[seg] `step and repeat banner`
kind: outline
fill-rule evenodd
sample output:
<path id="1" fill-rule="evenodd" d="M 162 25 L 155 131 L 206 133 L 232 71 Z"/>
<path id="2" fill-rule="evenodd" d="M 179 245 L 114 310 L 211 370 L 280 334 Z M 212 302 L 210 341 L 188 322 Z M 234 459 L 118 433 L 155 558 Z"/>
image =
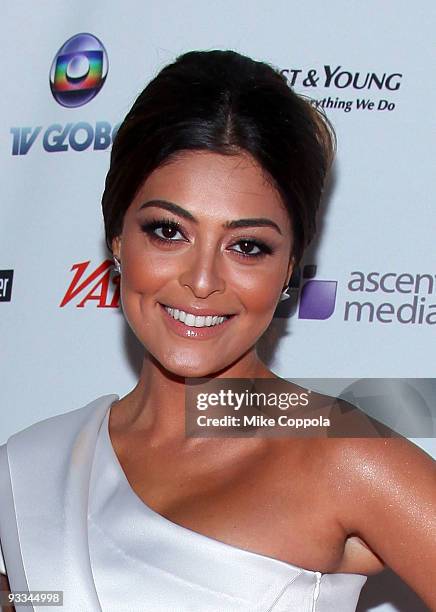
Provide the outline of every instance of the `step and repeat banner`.
<path id="1" fill-rule="evenodd" d="M 435 212 L 432 191 L 435 141 L 431 127 L 436 98 L 434 84 L 434 58 L 435 2 L 348 2 L 237 0 L 216 2 L 160 0 L 88 3 L 47 0 L 36 3 L 19 1 L 2 8 L 0 65 L 2 70 L 1 127 L 0 319 L 1 327 L 0 444 L 13 433 L 45 417 L 75 409 L 106 393 L 124 395 L 137 383 L 142 351 L 126 324 L 120 308 L 119 288 L 105 244 L 100 202 L 113 139 L 120 122 L 143 87 L 165 65 L 187 50 L 231 49 L 272 64 L 285 74 L 290 86 L 325 111 L 337 132 L 338 152 L 319 222 L 319 233 L 292 280 L 292 298 L 280 304 L 271 325 L 258 345 L 260 354 L 277 374 L 287 378 L 351 379 L 384 378 L 407 379 L 430 378 L 435 376 L 436 304 Z M 358 609 L 397 612 L 426 609 L 397 577 L 387 572 L 367 581 Z M 430 436 L 412 439 L 436 457 L 435 440 Z"/>

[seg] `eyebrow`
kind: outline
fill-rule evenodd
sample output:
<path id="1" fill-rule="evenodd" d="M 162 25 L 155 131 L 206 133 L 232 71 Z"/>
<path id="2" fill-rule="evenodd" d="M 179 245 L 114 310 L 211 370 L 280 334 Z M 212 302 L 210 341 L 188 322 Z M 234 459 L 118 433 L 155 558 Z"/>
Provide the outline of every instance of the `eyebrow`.
<path id="1" fill-rule="evenodd" d="M 138 210 L 142 210 L 151 207 L 158 207 L 173 213 L 195 223 L 199 221 L 188 211 L 182 207 L 174 203 L 164 200 L 158 199 L 154 199 L 146 202 L 141 205 Z M 256 227 L 267 226 L 272 228 L 282 235 L 282 232 L 277 224 L 269 218 L 259 217 L 261 218 L 249 218 L 227 221 L 222 226 L 226 229 L 232 229 L 242 227 Z"/>

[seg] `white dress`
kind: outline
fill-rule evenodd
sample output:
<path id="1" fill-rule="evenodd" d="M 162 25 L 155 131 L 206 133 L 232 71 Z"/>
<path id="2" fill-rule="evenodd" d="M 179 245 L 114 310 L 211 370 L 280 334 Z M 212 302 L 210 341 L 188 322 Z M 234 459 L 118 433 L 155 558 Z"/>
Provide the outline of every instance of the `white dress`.
<path id="1" fill-rule="evenodd" d="M 366 575 L 341 573 L 322 574 L 224 543 L 176 524 L 151 509 L 133 491 L 122 469 L 111 443 L 108 427 L 110 405 L 119 397 L 113 395 L 102 397 L 83 408 L 39 422 L 8 439 L 8 453 L 0 446 L 0 534 L 8 576 L 13 590 L 56 589 L 64 591 L 64 611 L 179 612 L 354 612 L 361 590 L 367 579 Z M 15 503 L 15 511 L 2 504 L 8 497 L 5 457 L 9 460 L 13 494 L 8 494 Z M 46 477 L 40 494 L 36 486 L 29 492 L 30 481 L 41 474 L 41 467 Z M 33 463 L 26 463 L 20 452 L 32 445 Z M 53 612 L 56 608 L 36 606 L 36 612 L 45 610 Z M 20 537 L 13 538 L 8 531 L 11 527 Z M 20 606 L 20 612 L 34 608 Z"/>

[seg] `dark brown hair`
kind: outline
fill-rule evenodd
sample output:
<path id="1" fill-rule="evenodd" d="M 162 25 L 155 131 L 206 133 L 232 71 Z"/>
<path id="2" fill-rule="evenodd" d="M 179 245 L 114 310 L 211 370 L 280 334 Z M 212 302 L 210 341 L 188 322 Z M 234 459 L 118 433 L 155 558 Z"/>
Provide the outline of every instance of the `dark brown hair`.
<path id="1" fill-rule="evenodd" d="M 294 246 L 292 254 L 298 266 L 305 247 L 311 242 L 316 230 L 316 215 L 327 173 L 333 158 L 335 146 L 334 132 L 325 116 L 308 101 L 292 91 L 283 75 L 267 63 L 257 61 L 233 51 L 215 50 L 187 52 L 162 69 L 140 94 L 120 126 L 113 143 L 109 170 L 106 179 L 102 202 L 107 244 L 110 251 L 112 240 L 121 233 L 124 215 L 142 184 L 155 168 L 172 160 L 180 152 L 190 150 L 207 150 L 228 156 L 242 150 L 248 152 L 259 164 L 280 194 L 290 216 L 294 234 Z"/>

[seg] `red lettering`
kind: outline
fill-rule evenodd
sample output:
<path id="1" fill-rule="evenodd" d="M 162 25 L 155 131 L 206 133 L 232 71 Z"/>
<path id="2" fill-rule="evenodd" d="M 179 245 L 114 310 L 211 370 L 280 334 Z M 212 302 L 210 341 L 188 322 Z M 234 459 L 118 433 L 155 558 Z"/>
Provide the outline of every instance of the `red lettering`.
<path id="1" fill-rule="evenodd" d="M 109 307 L 114 308 L 118 308 L 120 303 L 120 275 L 116 275 L 112 280 L 112 281 L 115 286 L 115 288 L 112 300 L 110 304 L 109 303 Z"/>
<path id="2" fill-rule="evenodd" d="M 87 295 L 75 306 L 80 307 L 84 307 L 86 302 L 89 300 L 94 300 L 98 301 L 97 307 L 107 307 L 106 303 L 107 299 L 110 277 L 110 270 L 104 274 L 104 275 L 91 289 Z M 100 290 L 96 293 L 93 293 L 98 290 Z"/>
<path id="3" fill-rule="evenodd" d="M 88 300 L 98 301 L 97 307 L 111 308 L 118 307 L 119 303 L 119 278 L 115 277 L 113 281 L 115 285 L 115 290 L 111 301 L 108 304 L 108 298 L 111 268 L 113 264 L 112 260 L 106 260 L 96 268 L 90 275 L 82 280 L 82 278 L 90 263 L 89 261 L 78 263 L 72 266 L 71 271 L 76 270 L 71 283 L 66 292 L 59 306 L 63 307 L 87 288 L 92 285 L 86 296 L 76 305 L 83 308 Z M 97 283 L 92 284 L 97 279 Z"/>

